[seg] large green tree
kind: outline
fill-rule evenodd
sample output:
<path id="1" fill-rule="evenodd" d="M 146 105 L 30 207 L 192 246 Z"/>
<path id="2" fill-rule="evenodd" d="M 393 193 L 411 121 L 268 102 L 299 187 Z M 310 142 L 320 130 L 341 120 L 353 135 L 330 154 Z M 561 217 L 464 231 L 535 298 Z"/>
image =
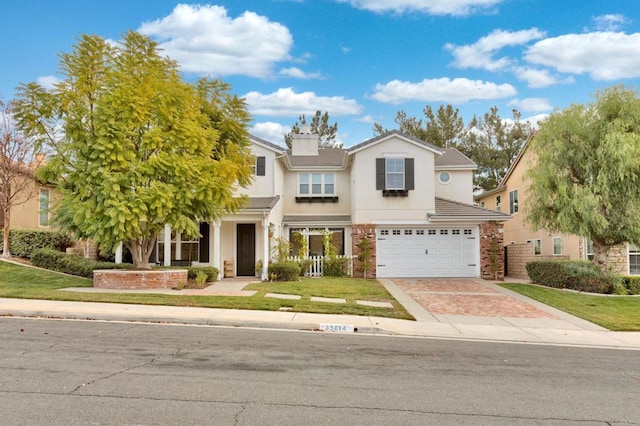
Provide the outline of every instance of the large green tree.
<path id="1" fill-rule="evenodd" d="M 474 116 L 470 122 L 457 148 L 477 163 L 478 167 L 475 176 L 475 184 L 476 188 L 486 191 L 496 188 L 532 131 L 529 123 L 520 121 L 520 114 L 516 109 L 512 110 L 512 120 L 505 120 L 500 116 L 497 107 L 492 107 L 490 111 L 481 118 Z"/>
<path id="2" fill-rule="evenodd" d="M 181 77 L 176 62 L 160 55 L 155 42 L 135 32 L 128 32 L 116 47 L 97 36 L 82 36 L 71 52 L 61 54 L 60 70 L 63 80 L 49 91 L 33 82 L 19 87 L 16 117 L 23 132 L 39 141 L 53 154 L 40 175 L 57 184 L 62 197 L 53 217 L 59 225 L 83 238 L 90 238 L 111 249 L 121 240 L 130 251 L 136 268 L 148 268 L 153 247 L 165 224 L 189 236 L 199 235 L 198 221 L 216 219 L 239 208 L 244 200 L 234 197 L 234 189 L 250 182 L 250 161 L 247 126 L 250 118 L 243 101 L 230 94 L 228 85 L 219 81 L 201 80 L 196 84 L 187 84 Z"/>
<path id="3" fill-rule="evenodd" d="M 455 147 L 463 136 L 465 132 L 464 123 L 463 119 L 459 115 L 459 110 L 450 105 L 440 105 L 434 113 L 432 106 L 426 106 L 423 110 L 426 119 L 421 119 L 407 116 L 406 112 L 402 110 L 398 111 L 394 120 L 400 131 L 416 138 L 444 148 Z M 380 123 L 374 123 L 374 134 L 381 134 L 387 131 Z"/>
<path id="4" fill-rule="evenodd" d="M 593 103 L 574 105 L 553 114 L 542 122 L 540 130 L 531 141 L 530 147 L 537 158 L 536 166 L 529 173 L 530 183 L 527 205 L 529 221 L 537 228 L 585 236 L 593 240 L 594 262 L 603 269 L 607 268 L 607 255 L 614 246 L 628 241 L 640 245 L 640 99 L 637 91 L 618 86 L 597 93 Z"/>
<path id="5" fill-rule="evenodd" d="M 335 121 L 331 126 L 329 123 L 329 116 L 328 112 L 323 112 L 318 109 L 312 118 L 310 123 L 307 123 L 307 118 L 303 113 L 298 120 L 293 126 L 291 132 L 285 134 L 284 138 L 287 147 L 291 148 L 292 135 L 300 133 L 302 125 L 309 125 L 312 133 L 319 135 L 319 144 L 320 148 L 342 148 L 342 144 L 335 141 L 337 135 L 338 125 Z"/>

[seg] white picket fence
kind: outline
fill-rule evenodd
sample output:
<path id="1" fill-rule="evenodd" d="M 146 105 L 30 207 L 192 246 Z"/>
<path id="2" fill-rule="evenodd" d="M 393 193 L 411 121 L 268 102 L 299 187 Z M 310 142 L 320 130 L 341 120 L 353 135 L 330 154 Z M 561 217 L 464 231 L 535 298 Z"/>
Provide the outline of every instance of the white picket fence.
<path id="1" fill-rule="evenodd" d="M 323 270 L 324 256 L 309 256 L 308 258 L 304 259 L 298 256 L 290 256 L 285 259 L 288 261 L 294 261 L 302 264 L 305 259 L 309 265 L 304 273 L 305 276 L 314 277 L 319 277 L 323 276 Z M 350 277 L 353 276 L 353 262 L 354 256 L 342 255 L 338 255 L 337 258 L 342 259 L 347 259 L 347 268 L 346 275 Z"/>

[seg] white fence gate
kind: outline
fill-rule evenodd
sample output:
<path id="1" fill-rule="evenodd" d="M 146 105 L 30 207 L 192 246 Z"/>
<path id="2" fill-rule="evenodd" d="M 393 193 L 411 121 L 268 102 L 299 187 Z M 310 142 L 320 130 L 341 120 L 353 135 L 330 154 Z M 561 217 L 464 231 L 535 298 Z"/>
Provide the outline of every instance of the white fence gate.
<path id="1" fill-rule="evenodd" d="M 304 273 L 305 276 L 314 277 L 318 277 L 323 276 L 323 267 L 325 256 L 310 256 L 306 258 L 302 258 L 298 256 L 290 256 L 285 259 L 288 261 L 294 261 L 302 265 L 306 264 L 308 265 Z M 347 259 L 346 266 L 346 276 L 353 277 L 353 262 L 354 256 L 342 255 L 337 255 L 336 259 Z"/>

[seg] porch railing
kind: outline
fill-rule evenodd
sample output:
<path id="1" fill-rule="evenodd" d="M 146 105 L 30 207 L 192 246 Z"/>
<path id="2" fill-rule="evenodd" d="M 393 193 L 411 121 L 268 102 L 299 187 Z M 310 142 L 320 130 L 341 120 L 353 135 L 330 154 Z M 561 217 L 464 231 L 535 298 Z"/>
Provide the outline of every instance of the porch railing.
<path id="1" fill-rule="evenodd" d="M 304 276 L 315 277 L 323 276 L 323 269 L 325 256 L 310 256 L 306 258 L 303 258 L 299 256 L 290 256 L 285 259 L 288 261 L 294 261 L 304 266 L 306 265 L 306 269 L 304 272 Z M 346 269 L 345 274 L 350 277 L 353 276 L 353 260 L 355 256 L 343 255 L 337 255 L 336 259 L 346 259 L 345 265 Z"/>

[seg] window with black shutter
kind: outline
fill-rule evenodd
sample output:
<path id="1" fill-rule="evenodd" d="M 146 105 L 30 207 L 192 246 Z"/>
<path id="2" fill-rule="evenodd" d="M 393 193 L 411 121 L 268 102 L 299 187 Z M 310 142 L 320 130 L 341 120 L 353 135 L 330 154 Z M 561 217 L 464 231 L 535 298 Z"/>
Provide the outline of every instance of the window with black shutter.
<path id="1" fill-rule="evenodd" d="M 256 158 L 256 171 L 255 175 L 258 176 L 265 176 L 266 170 L 265 156 L 261 156 Z"/>
<path id="2" fill-rule="evenodd" d="M 388 197 L 404 197 L 408 196 L 408 191 L 415 189 L 414 174 L 414 158 L 407 158 L 390 157 L 386 158 L 376 158 L 376 190 L 383 190 L 383 196 Z"/>

